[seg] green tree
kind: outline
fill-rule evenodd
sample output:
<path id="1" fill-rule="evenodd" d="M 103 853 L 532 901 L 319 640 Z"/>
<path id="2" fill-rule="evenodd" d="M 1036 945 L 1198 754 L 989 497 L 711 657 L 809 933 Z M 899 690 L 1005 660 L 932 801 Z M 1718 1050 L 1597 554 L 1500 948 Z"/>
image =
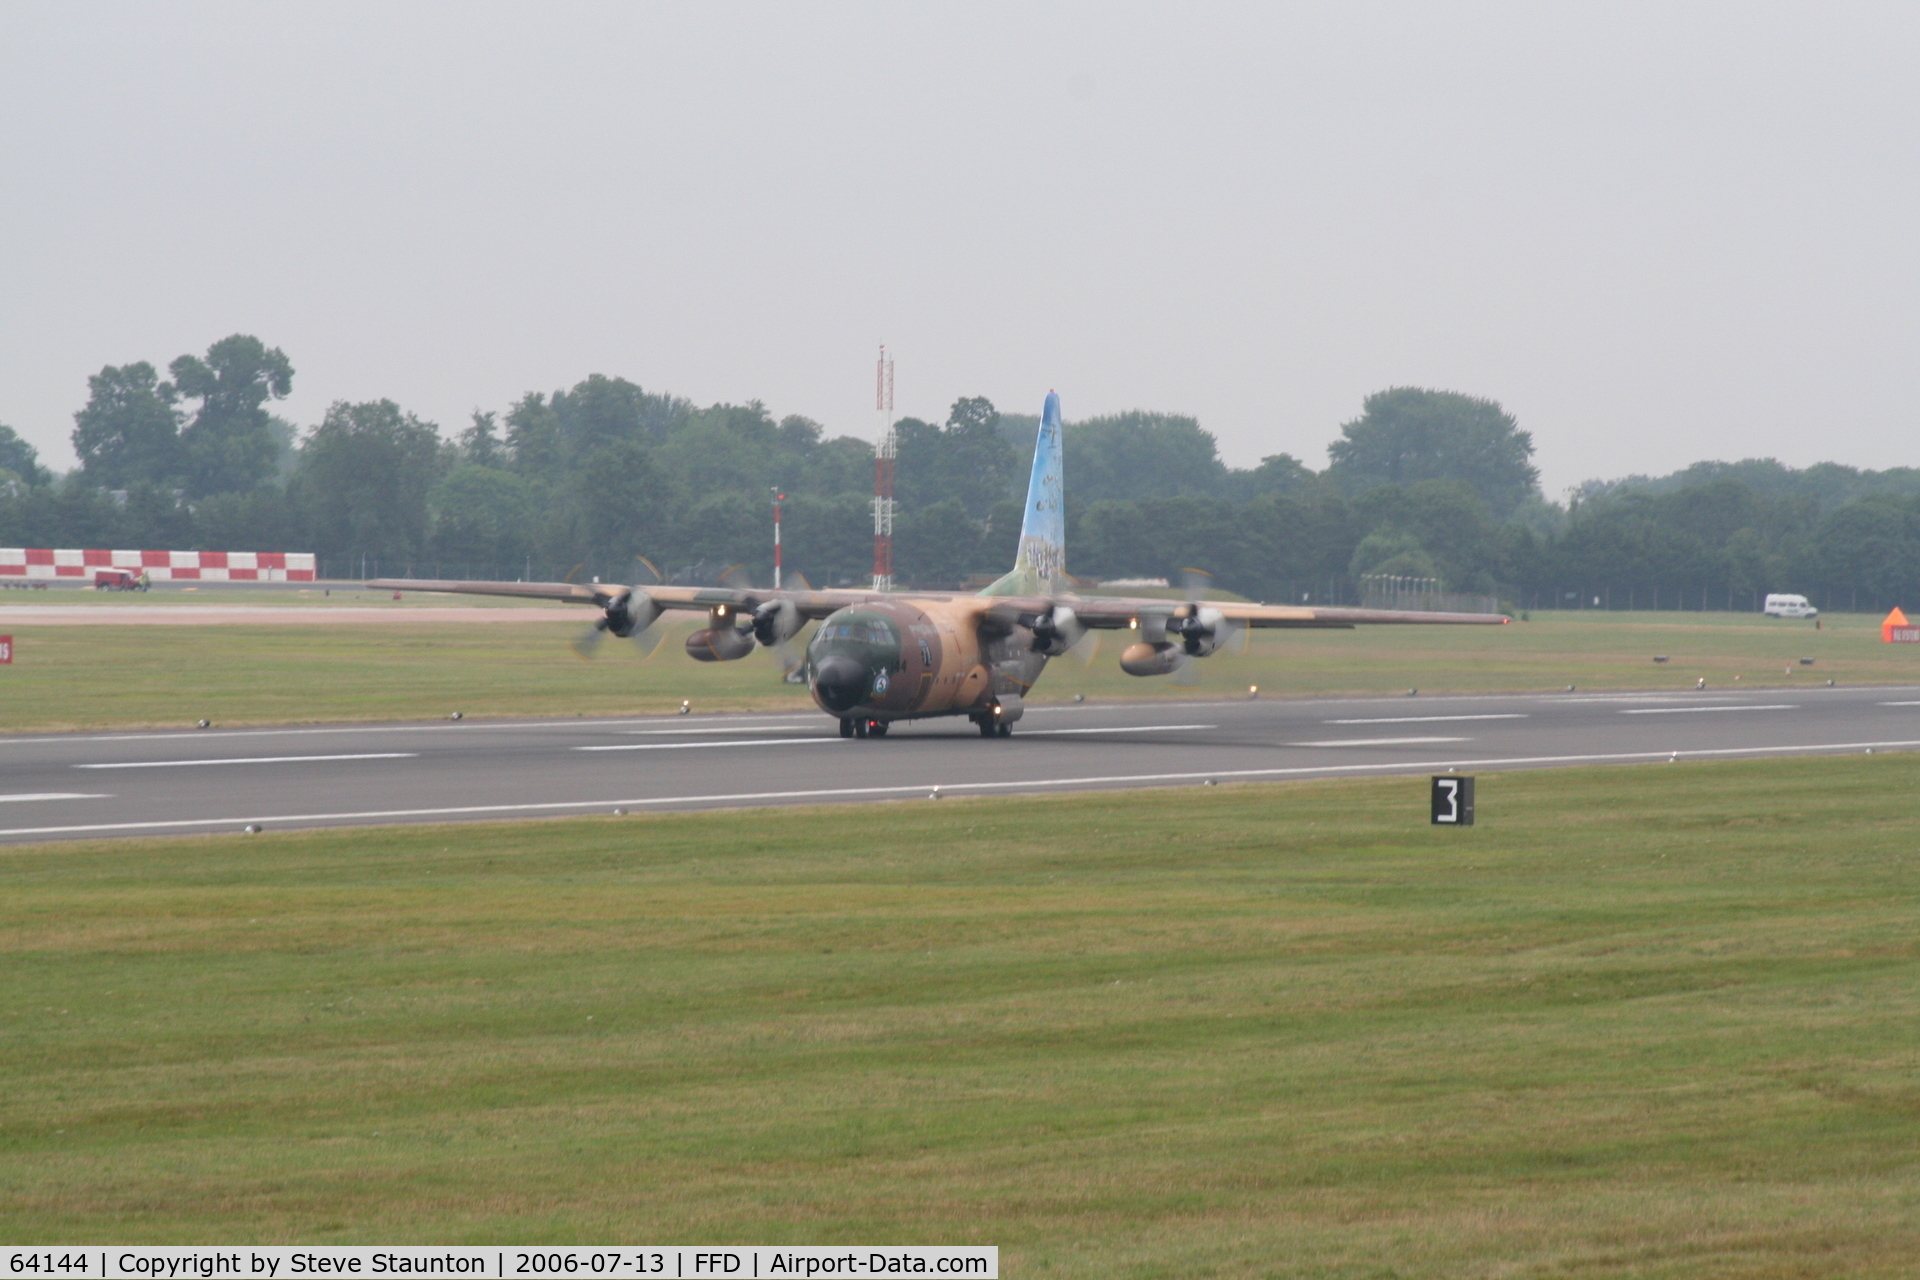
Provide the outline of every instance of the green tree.
<path id="1" fill-rule="evenodd" d="M 283 352 L 249 335 L 235 334 L 210 346 L 204 359 L 184 354 L 168 366 L 179 395 L 200 400 L 200 406 L 180 435 L 188 490 L 194 496 L 251 489 L 273 477 L 279 453 L 270 416 L 263 407 L 268 398 L 283 399 L 290 393 L 294 369 Z"/>
<path id="2" fill-rule="evenodd" d="M 453 467 L 428 492 L 429 544 L 436 559 L 455 566 L 460 574 L 521 576 L 518 570 L 531 548 L 535 499 L 532 484 L 521 475 L 467 461 Z"/>
<path id="3" fill-rule="evenodd" d="M 37 450 L 4 423 L 0 423 L 0 474 L 0 480 L 9 477 L 30 487 L 49 485 L 53 478 L 51 472 L 39 465 Z"/>
<path id="4" fill-rule="evenodd" d="M 638 440 L 614 440 L 599 446 L 582 458 L 583 465 L 571 478 L 570 498 L 577 515 L 580 547 L 591 572 L 617 580 L 627 573 L 638 554 L 660 561 L 674 558 L 676 536 L 685 532 L 676 520 L 675 493 Z"/>
<path id="5" fill-rule="evenodd" d="M 1473 486 L 1496 519 L 1504 519 L 1537 489 L 1538 471 L 1531 463 L 1532 439 L 1496 401 L 1402 386 L 1367 396 L 1361 417 L 1342 426 L 1342 437 L 1329 445 L 1330 473 L 1348 492 L 1357 494 L 1384 484 L 1410 485 L 1425 480 L 1459 480 Z"/>
<path id="6" fill-rule="evenodd" d="M 507 460 L 506 448 L 497 435 L 497 413 L 475 410 L 471 416 L 471 425 L 461 433 L 458 442 L 461 455 L 466 462 L 484 468 L 498 468 Z"/>
<path id="7" fill-rule="evenodd" d="M 896 422 L 896 495 L 904 511 L 915 511 L 949 500 L 958 501 L 971 518 L 985 517 L 995 504 L 1014 495 L 1020 459 L 999 433 L 999 414 L 986 397 L 966 397 L 955 401 L 943 426 L 908 417 Z"/>
<path id="8" fill-rule="evenodd" d="M 425 553 L 428 522 L 427 496 L 435 480 L 439 453 L 437 429 L 388 400 L 355 404 L 335 402 L 307 440 L 292 485 L 293 496 L 311 529 L 316 551 L 357 573 L 359 556 L 376 557 L 397 570 Z"/>
<path id="9" fill-rule="evenodd" d="M 899 517 L 896 527 L 895 542 L 895 571 L 903 582 L 926 588 L 955 588 L 976 566 L 981 531 L 958 498 L 948 498 Z"/>
<path id="10" fill-rule="evenodd" d="M 139 482 L 171 487 L 182 482 L 186 461 L 180 439 L 177 394 L 172 384 L 161 382 L 153 366 L 143 361 L 123 366 L 106 366 L 89 378 L 89 403 L 76 413 L 71 440 L 88 482 L 107 489 L 126 489 Z"/>
<path id="11" fill-rule="evenodd" d="M 529 392 L 511 406 L 506 415 L 505 441 L 511 455 L 513 469 L 525 475 L 554 479 L 562 473 L 565 456 L 560 420 L 543 393 Z"/>
<path id="12" fill-rule="evenodd" d="M 1068 490 L 1080 501 L 1091 502 L 1107 499 L 1162 498 L 1184 495 L 1211 497 L 1226 496 L 1227 470 L 1217 455 L 1216 440 L 1190 416 L 1132 411 L 1074 422 L 1065 429 L 1065 454 Z"/>

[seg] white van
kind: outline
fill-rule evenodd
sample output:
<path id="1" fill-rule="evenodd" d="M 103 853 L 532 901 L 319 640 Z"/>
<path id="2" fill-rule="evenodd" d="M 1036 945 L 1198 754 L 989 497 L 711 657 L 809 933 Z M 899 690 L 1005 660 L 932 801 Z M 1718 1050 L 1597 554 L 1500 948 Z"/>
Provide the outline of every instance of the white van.
<path id="1" fill-rule="evenodd" d="M 1765 598 L 1763 613 L 1768 616 L 1801 619 L 1817 617 L 1819 611 L 1810 604 L 1804 595 L 1792 594 L 1768 594 Z"/>

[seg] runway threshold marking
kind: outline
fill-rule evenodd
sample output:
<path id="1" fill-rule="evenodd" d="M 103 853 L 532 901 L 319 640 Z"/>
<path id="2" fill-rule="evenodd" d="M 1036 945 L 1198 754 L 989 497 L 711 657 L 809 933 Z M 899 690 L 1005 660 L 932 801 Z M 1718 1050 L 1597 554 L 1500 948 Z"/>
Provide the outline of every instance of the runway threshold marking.
<path id="1" fill-rule="evenodd" d="M 319 755 L 148 761 L 135 762 L 85 763 L 70 766 L 77 769 L 99 770 L 265 764 L 331 762 L 386 759 L 415 758 L 418 752 L 387 752 Z"/>
<path id="2" fill-rule="evenodd" d="M 0 794 L 0 803 L 56 801 L 109 798 L 103 793 L 16 793 L 14 794 Z"/>
<path id="3" fill-rule="evenodd" d="M 1489 713 L 1477 714 L 1389 717 L 1337 719 L 1321 721 L 1324 725 L 1350 725 L 1501 720 L 1529 718 L 1527 713 Z"/>
<path id="4" fill-rule="evenodd" d="M 1765 705 L 1737 705 L 1702 707 L 1677 707 L 1626 709 L 1618 713 L 1625 715 L 1674 714 L 1728 712 L 1773 711 L 1792 709 L 1799 709 L 1799 704 L 1767 704 Z"/>
<path id="5" fill-rule="evenodd" d="M 275 823 L 349 822 L 396 818 L 422 818 L 681 805 L 732 805 L 770 801 L 925 795 L 937 788 L 943 794 L 971 791 L 1097 787 L 1228 779 L 1253 779 L 1401 771 L 1415 774 L 1438 768 L 1495 768 L 1505 766 L 1597 764 L 1748 755 L 1790 755 L 1873 749 L 1920 749 L 1920 740 L 1884 741 L 1709 749 L 1683 752 L 1653 751 L 1546 756 L 1387 762 L 1045 779 L 1013 779 L 996 782 L 944 783 L 744 793 L 714 794 L 308 814 L 284 814 L 0 829 L 0 837 L 167 830 Z"/>

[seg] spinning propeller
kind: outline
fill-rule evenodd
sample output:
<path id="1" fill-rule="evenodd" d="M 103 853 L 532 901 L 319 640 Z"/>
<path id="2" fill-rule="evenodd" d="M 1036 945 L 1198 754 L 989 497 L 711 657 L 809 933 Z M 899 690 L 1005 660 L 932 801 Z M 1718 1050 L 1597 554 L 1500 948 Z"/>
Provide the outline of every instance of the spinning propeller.
<path id="1" fill-rule="evenodd" d="M 584 660 L 594 656 L 605 634 L 609 632 L 620 638 L 633 638 L 643 649 L 643 660 L 657 651 L 661 638 L 656 632 L 649 640 L 649 632 L 662 611 L 640 586 L 627 586 L 605 598 L 602 616 L 589 628 L 572 642 L 573 651 Z M 637 556 L 632 577 L 637 584 L 656 585 L 663 581 L 657 569 L 648 559 Z"/>

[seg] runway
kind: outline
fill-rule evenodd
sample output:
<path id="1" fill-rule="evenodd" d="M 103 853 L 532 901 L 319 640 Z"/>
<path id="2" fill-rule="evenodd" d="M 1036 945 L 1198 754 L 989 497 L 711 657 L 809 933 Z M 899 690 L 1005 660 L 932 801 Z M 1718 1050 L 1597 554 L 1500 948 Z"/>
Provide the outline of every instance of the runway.
<path id="1" fill-rule="evenodd" d="M 1920 746 L 1920 687 L 1806 689 L 1106 704 L 1030 708 L 1010 739 L 983 740 L 963 718 L 899 724 L 886 739 L 841 740 L 834 721 L 819 713 L 422 723 L 0 736 L 0 839 L 9 842 L 269 829 L 915 799 L 1334 777 L 1915 749 Z"/>

